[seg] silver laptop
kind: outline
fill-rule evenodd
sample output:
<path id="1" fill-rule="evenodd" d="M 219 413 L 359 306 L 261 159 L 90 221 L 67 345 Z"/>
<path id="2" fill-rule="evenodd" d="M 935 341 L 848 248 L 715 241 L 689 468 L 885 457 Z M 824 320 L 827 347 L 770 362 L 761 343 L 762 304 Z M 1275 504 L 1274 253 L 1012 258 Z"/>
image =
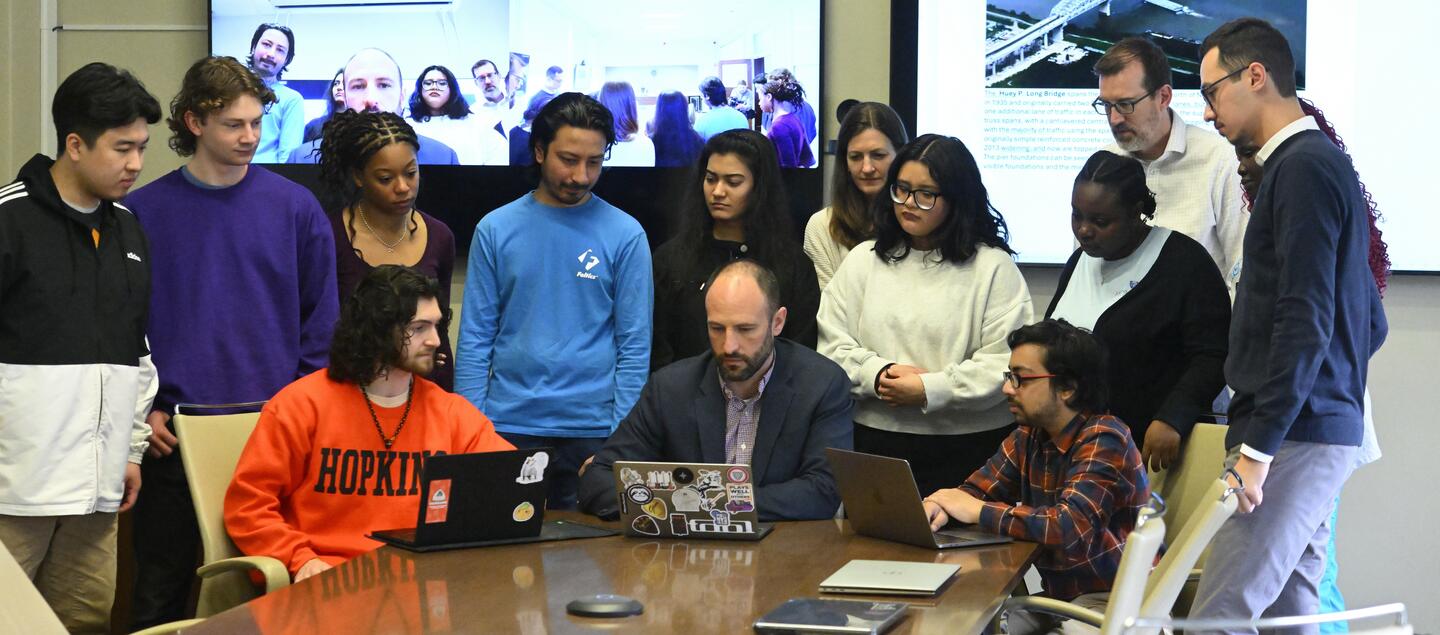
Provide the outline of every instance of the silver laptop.
<path id="1" fill-rule="evenodd" d="M 857 534 L 924 547 L 942 549 L 988 545 L 1011 542 L 1011 538 L 983 531 L 970 525 L 932 531 L 908 462 L 904 460 L 832 448 L 827 448 L 826 453 L 843 501 L 846 515 Z"/>
<path id="2" fill-rule="evenodd" d="M 952 564 L 873 560 L 852 560 L 820 583 L 820 592 L 833 593 L 934 596 L 960 570 L 959 565 Z"/>

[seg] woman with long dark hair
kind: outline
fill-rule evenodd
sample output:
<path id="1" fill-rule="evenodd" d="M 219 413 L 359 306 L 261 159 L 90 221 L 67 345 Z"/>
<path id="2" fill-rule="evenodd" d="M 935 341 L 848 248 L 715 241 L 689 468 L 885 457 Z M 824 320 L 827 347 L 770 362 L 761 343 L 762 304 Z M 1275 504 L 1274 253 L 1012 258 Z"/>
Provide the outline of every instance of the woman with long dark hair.
<path id="1" fill-rule="evenodd" d="M 660 94 L 656 103 L 656 109 L 651 137 L 655 147 L 655 167 L 685 167 L 693 165 L 705 142 L 690 124 L 688 102 L 682 93 L 675 91 L 668 91 Z"/>
<path id="2" fill-rule="evenodd" d="M 702 149 L 690 187 L 683 193 L 679 233 L 656 250 L 653 259 L 655 282 L 654 325 L 651 364 L 655 370 L 671 362 L 709 350 L 703 285 L 718 266 L 741 257 L 752 259 L 772 270 L 780 282 L 782 303 L 789 313 L 781 336 L 813 348 L 816 341 L 815 315 L 820 301 L 813 268 L 790 236 L 789 209 L 774 149 L 763 135 L 747 129 L 725 131 L 712 137 Z"/>
<path id="3" fill-rule="evenodd" d="M 654 143 L 642 132 L 638 115 L 636 95 L 632 86 L 627 82 L 606 82 L 593 97 L 610 111 L 614 119 L 615 137 L 616 141 L 611 147 L 609 158 L 604 162 L 609 166 L 621 166 L 652 167 L 656 165 L 656 151 Z"/>
<path id="4" fill-rule="evenodd" d="M 839 364 L 850 377 L 856 402 L 855 448 L 859 451 L 908 459 L 922 495 L 959 484 L 995 452 L 1014 424 L 1000 386 L 1009 362 L 1008 334 L 1034 318 L 1029 291 L 1013 259 L 1004 218 L 991 206 L 973 154 L 958 139 L 931 134 L 913 140 L 898 152 L 887 173 L 885 189 L 889 202 L 874 206 L 875 240 L 857 244 L 853 256 L 845 259 L 823 295 L 818 317 L 821 352 Z"/>
<path id="5" fill-rule="evenodd" d="M 507 165 L 509 157 L 509 146 L 504 136 L 496 129 L 485 125 L 480 118 L 471 116 L 470 108 L 462 93 L 456 76 L 444 65 L 430 65 L 417 76 L 409 102 L 409 118 L 416 132 L 441 141 L 453 148 L 460 162 L 469 165 Z"/>
<path id="6" fill-rule="evenodd" d="M 1203 246 L 1180 232 L 1149 225 L 1156 208 L 1155 196 L 1147 187 L 1144 166 L 1136 159 L 1101 150 L 1091 156 L 1075 179 L 1069 224 L 1079 246 L 1066 263 L 1046 315 L 1092 331 L 1108 350 L 1107 376 L 1109 387 L 1107 410 L 1128 425 L 1145 463 L 1153 470 L 1162 470 L 1177 461 L 1184 438 L 1224 385 L 1223 367 L 1228 347 L 1230 300 L 1223 278 Z"/>
<path id="7" fill-rule="evenodd" d="M 441 221 L 415 208 L 420 182 L 416 153 L 420 145 L 414 129 L 396 114 L 385 112 L 379 113 L 338 111 L 327 125 L 320 146 L 320 173 L 336 244 L 338 292 L 342 305 L 372 268 L 383 265 L 405 265 L 439 281 L 441 310 L 449 312 L 451 281 L 456 249 L 452 231 Z M 449 391 L 453 388 L 452 349 L 447 330 L 441 329 L 435 368 L 429 379 Z"/>
<path id="8" fill-rule="evenodd" d="M 903 123 L 893 109 L 886 104 L 875 102 L 864 102 L 851 107 L 841 122 L 836 147 L 846 162 L 834 170 L 831 187 L 831 205 L 815 213 L 806 224 L 804 235 L 804 251 L 814 265 L 821 289 L 825 288 L 844 259 L 857 244 L 874 237 L 871 209 L 884 189 L 888 170 L 898 150 L 910 140 Z"/>
<path id="9" fill-rule="evenodd" d="M 303 141 L 307 143 L 320 138 L 323 133 L 323 127 L 337 111 L 345 109 L 343 77 L 343 67 L 335 73 L 330 87 L 326 113 L 308 122 L 304 128 Z"/>

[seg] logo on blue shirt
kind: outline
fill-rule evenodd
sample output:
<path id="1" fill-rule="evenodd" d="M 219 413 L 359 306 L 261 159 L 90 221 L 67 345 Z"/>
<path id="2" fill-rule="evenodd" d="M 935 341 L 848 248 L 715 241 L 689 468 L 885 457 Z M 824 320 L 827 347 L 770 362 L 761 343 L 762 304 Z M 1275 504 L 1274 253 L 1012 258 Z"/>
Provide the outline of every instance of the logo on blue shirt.
<path id="1" fill-rule="evenodd" d="M 587 249 L 579 255 L 577 259 L 583 266 L 585 270 L 576 272 L 576 277 L 593 280 L 598 280 L 598 276 L 588 272 L 600 263 L 598 256 L 592 254 L 593 249 Z"/>

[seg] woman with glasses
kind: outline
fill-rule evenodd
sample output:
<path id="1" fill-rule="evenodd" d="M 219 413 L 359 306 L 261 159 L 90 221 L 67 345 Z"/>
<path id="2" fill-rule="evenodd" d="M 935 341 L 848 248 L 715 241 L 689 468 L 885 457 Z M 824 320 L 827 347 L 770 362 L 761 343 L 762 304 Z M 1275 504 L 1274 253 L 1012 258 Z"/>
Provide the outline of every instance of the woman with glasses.
<path id="1" fill-rule="evenodd" d="M 1009 364 L 1008 334 L 1033 319 L 1030 295 L 1007 243 L 1008 230 L 1001 214 L 991 206 L 974 157 L 959 139 L 932 134 L 921 136 L 900 149 L 889 168 L 883 190 L 894 204 L 874 206 L 875 240 L 859 243 L 823 292 L 819 316 L 820 350 L 848 373 L 856 401 L 855 449 L 909 460 L 922 495 L 959 484 L 993 454 L 1012 428 L 1013 419 L 1002 393 L 1002 376 Z"/>
<path id="2" fill-rule="evenodd" d="M 1156 206 L 1154 194 L 1146 187 L 1144 167 L 1138 160 L 1101 150 L 1092 155 L 1077 176 L 1072 193 L 1070 224 L 1079 247 L 1067 262 L 1046 315 L 1091 330 L 1108 351 L 1109 411 L 1127 424 L 1147 466 L 1155 470 L 1165 469 L 1177 460 L 1183 440 L 1223 386 L 1230 313 L 1228 289 L 1208 252 L 1196 241 L 1179 232 L 1149 225 Z"/>
<path id="3" fill-rule="evenodd" d="M 704 286 L 712 272 L 724 263 L 741 258 L 753 259 L 773 271 L 780 284 L 781 301 L 788 314 L 781 336 L 812 348 L 816 345 L 815 315 L 821 298 L 813 267 L 793 239 L 785 191 L 775 152 L 762 133 L 738 128 L 712 136 L 702 149 L 692 181 L 683 198 L 679 233 L 654 251 L 654 327 L 651 360 L 652 370 L 710 349 L 707 328 Z"/>
<path id="4" fill-rule="evenodd" d="M 444 314 L 449 315 L 451 282 L 456 249 L 452 231 L 440 220 L 414 208 L 419 192 L 419 173 L 416 154 L 420 145 L 414 129 L 394 113 L 355 112 L 344 110 L 336 113 L 327 125 L 319 149 L 320 174 L 336 246 L 338 291 L 342 306 L 372 269 L 382 265 L 404 265 L 439 281 L 439 303 Z M 448 329 L 441 327 L 434 368 L 428 378 L 449 392 L 453 387 L 452 351 Z"/>
<path id="5" fill-rule="evenodd" d="M 871 209 L 885 187 L 887 172 L 897 150 L 909 140 L 903 123 L 893 109 L 886 104 L 875 102 L 864 102 L 853 106 L 845 115 L 840 127 L 836 147 L 845 158 L 844 169 L 834 169 L 831 191 L 831 206 L 816 212 L 807 223 L 804 234 L 804 251 L 813 263 L 821 289 L 827 285 L 840 265 L 857 243 L 874 237 Z"/>
<path id="6" fill-rule="evenodd" d="M 496 128 L 482 127 L 481 120 L 470 116 L 469 105 L 460 90 L 458 81 L 452 71 L 441 65 L 431 65 L 418 76 L 409 103 L 409 117 L 416 131 L 420 134 L 440 140 L 454 149 L 460 162 L 469 165 L 506 165 L 509 159 L 509 144 Z"/>

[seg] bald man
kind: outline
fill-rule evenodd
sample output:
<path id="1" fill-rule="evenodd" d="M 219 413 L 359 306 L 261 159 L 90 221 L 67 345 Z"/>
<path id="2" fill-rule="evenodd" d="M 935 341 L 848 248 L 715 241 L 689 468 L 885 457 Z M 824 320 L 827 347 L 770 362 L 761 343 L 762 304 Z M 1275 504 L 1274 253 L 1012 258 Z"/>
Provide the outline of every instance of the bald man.
<path id="1" fill-rule="evenodd" d="M 652 374 L 638 402 L 582 473 L 579 498 L 582 510 L 605 519 L 619 515 L 612 466 L 617 460 L 750 464 L 756 487 L 756 501 L 761 521 L 822 519 L 832 517 L 841 501 L 823 450 L 828 447 L 852 448 L 853 410 L 848 378 L 839 366 L 807 347 L 777 337 L 785 325 L 786 313 L 774 274 L 751 260 L 736 260 L 720 268 L 707 282 L 706 309 L 711 351 L 668 365 Z"/>
<path id="2" fill-rule="evenodd" d="M 354 53 L 341 71 L 346 107 L 354 112 L 391 112 L 404 117 L 405 93 L 400 67 L 388 53 L 380 49 L 366 48 Z M 451 147 L 435 139 L 417 133 L 420 143 L 417 158 L 418 164 L 459 164 L 458 157 Z M 317 163 L 318 155 L 315 151 L 321 143 L 321 139 L 315 139 L 299 146 L 288 155 L 287 163 Z"/>

